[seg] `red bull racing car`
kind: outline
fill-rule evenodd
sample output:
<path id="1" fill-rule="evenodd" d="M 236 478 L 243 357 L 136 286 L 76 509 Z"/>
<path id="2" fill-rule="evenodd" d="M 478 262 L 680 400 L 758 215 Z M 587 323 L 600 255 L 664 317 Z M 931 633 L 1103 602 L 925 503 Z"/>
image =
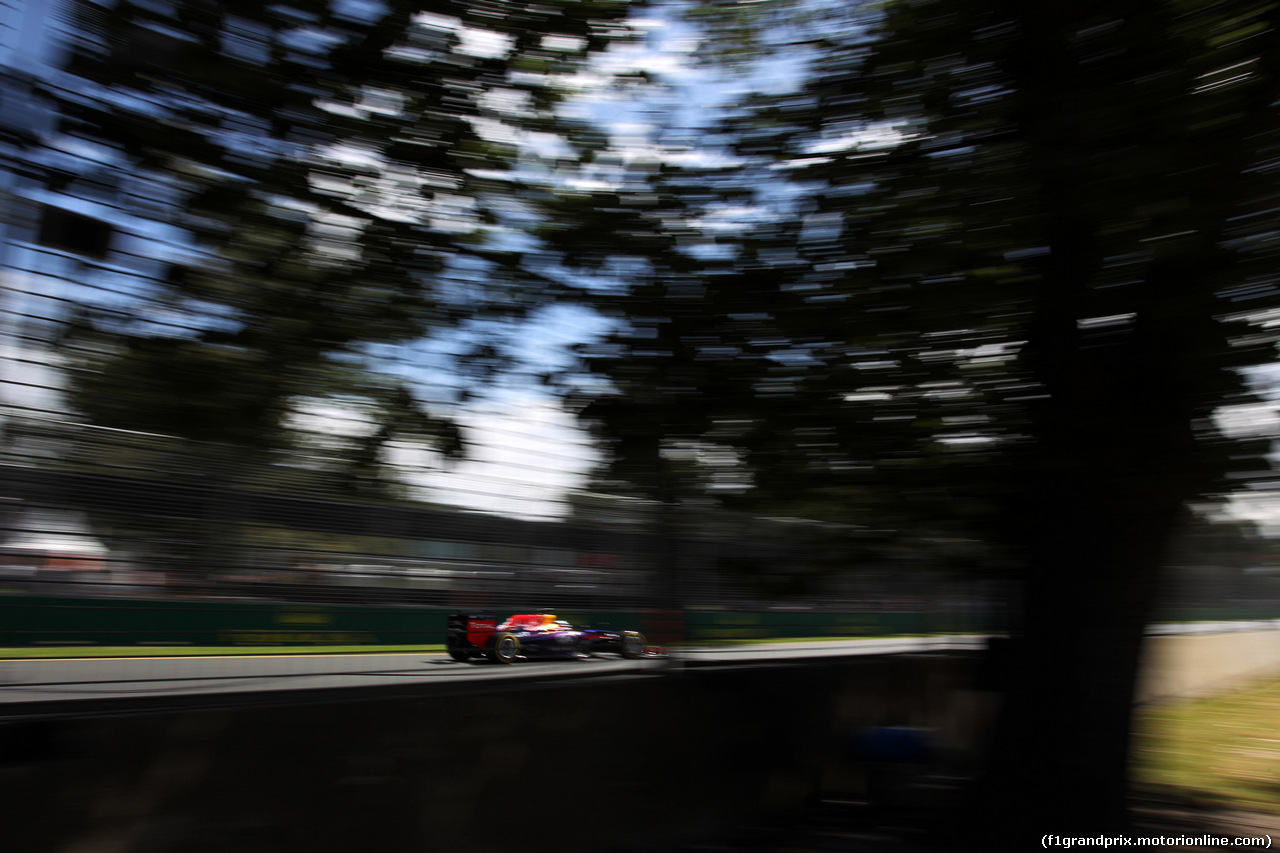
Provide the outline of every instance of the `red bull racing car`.
<path id="1" fill-rule="evenodd" d="M 610 653 L 633 659 L 659 655 L 658 650 L 647 645 L 644 637 L 640 632 L 590 628 L 577 628 L 549 613 L 513 615 L 500 623 L 492 612 L 468 612 L 449 614 L 445 646 L 451 658 L 462 663 L 489 660 L 502 665 L 530 659 L 579 659 L 603 653 Z"/>

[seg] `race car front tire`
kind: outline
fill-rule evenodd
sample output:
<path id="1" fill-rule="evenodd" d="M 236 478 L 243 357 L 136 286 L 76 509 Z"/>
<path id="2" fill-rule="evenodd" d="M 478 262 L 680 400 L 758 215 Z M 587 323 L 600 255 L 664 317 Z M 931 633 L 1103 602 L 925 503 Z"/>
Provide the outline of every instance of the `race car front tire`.
<path id="1" fill-rule="evenodd" d="M 619 654 L 623 657 L 629 659 L 639 659 L 645 656 L 646 639 L 641 633 L 633 631 L 624 631 L 619 638 L 618 644 Z"/>
<path id="2" fill-rule="evenodd" d="M 519 658 L 520 644 L 519 639 L 512 633 L 501 633 L 494 636 L 489 649 L 489 657 L 494 663 L 507 664 L 513 663 Z"/>

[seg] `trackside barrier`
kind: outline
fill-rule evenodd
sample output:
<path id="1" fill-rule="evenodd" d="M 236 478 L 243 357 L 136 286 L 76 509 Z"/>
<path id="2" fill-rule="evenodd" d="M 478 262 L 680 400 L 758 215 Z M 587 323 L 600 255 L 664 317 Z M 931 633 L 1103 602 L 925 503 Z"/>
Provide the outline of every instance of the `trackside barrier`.
<path id="1" fill-rule="evenodd" d="M 1280 671 L 1280 627 L 1273 623 L 1226 623 L 1218 623 L 1213 631 L 1200 631 L 1176 634 L 1160 632 L 1145 639 L 1142 675 L 1135 693 L 1136 702 L 1145 702 L 1174 697 L 1189 697 L 1232 688 L 1246 680 Z"/>
<path id="2" fill-rule="evenodd" d="M 0 597 L 0 647 L 61 646 L 235 646 L 432 645 L 443 644 L 449 608 L 336 605 L 277 604 L 252 601 L 93 598 L 11 595 Z M 604 610 L 566 609 L 557 614 L 575 624 L 641 630 L 654 643 L 761 640 L 812 637 L 855 637 L 958 632 L 982 633 L 994 630 L 995 620 L 985 611 L 939 612 L 884 611 L 842 612 L 786 610 L 770 611 L 690 610 Z"/>
<path id="3" fill-rule="evenodd" d="M 240 706 L 136 715 L 52 718 L 0 726 L 0 795 L 7 850 L 42 853 L 81 849 L 162 850 L 345 853 L 352 851 L 506 853 L 531 838 L 545 839 L 561 852 L 671 850 L 797 813 L 819 796 L 847 801 L 866 795 L 867 772 L 849 761 L 848 738 L 865 727 L 889 724 L 930 730 L 940 745 L 959 756 L 983 726 L 969 661 L 951 655 L 852 658 L 798 667 L 730 668 L 572 682 L 538 689 L 511 679 L 503 692 L 321 702 L 283 707 Z"/>
<path id="4" fill-rule="evenodd" d="M 448 614 L 455 608 L 358 604 L 308 604 L 206 599 L 143 599 L 0 595 L 0 647 L 83 646 L 414 646 L 443 644 Z M 683 610 L 607 610 L 571 608 L 555 611 L 573 624 L 642 631 L 654 644 L 734 642 L 818 638 L 1000 633 L 1004 627 L 998 615 L 985 609 L 828 611 L 795 609 L 749 610 L 690 608 Z M 1269 664 L 1249 664 L 1260 655 L 1267 657 L 1267 639 L 1259 639 L 1230 659 L 1239 662 L 1209 666 L 1210 672 L 1238 666 L 1257 669 Z M 1242 626 L 1273 625 L 1266 622 L 1200 622 L 1207 634 L 1238 633 Z M 1176 614 L 1185 617 L 1241 618 L 1237 612 L 1217 610 Z M 1173 624 L 1153 627 L 1153 633 L 1188 630 L 1185 625 Z M 488 609 L 515 611 L 494 603 Z M 1280 639 L 1280 630 L 1262 633 Z M 1241 638 L 1213 642 L 1244 643 Z"/>

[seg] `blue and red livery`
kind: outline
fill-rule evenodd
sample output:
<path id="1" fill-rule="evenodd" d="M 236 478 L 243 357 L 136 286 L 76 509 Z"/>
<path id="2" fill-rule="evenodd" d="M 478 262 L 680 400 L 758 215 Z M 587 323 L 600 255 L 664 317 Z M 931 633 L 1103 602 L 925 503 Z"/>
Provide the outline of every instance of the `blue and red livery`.
<path id="1" fill-rule="evenodd" d="M 581 659 L 603 653 L 617 654 L 625 658 L 639 658 L 656 655 L 656 650 L 646 645 L 645 637 L 637 631 L 619 631 L 595 628 L 576 628 L 548 613 L 516 614 L 499 623 L 494 613 L 486 612 L 455 612 L 449 616 L 446 643 L 447 652 L 455 661 L 472 662 L 485 659 L 504 664 L 533 659 Z"/>

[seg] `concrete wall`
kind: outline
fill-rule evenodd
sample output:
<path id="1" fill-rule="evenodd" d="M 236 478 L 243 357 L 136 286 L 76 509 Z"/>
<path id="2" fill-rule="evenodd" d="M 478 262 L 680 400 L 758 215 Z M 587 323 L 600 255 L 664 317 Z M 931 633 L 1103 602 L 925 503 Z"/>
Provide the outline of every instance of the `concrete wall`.
<path id="1" fill-rule="evenodd" d="M 502 693 L 324 702 L 311 705 L 204 710 L 180 707 L 149 715 L 13 720 L 0 724 L 0 825 L 4 849 L 29 853 L 400 853 L 503 851 L 550 844 L 560 853 L 662 850 L 796 812 L 815 797 L 856 799 L 865 795 L 865 770 L 847 759 L 849 736 L 861 726 L 912 726 L 930 731 L 952 761 L 962 762 L 978 752 L 996 695 L 975 690 L 977 667 L 973 658 L 939 654 L 857 658 L 799 666 L 711 668 Z M 1141 700 L 1225 688 L 1249 676 L 1280 669 L 1280 630 L 1151 638 Z"/>
<path id="2" fill-rule="evenodd" d="M 1143 675 L 1136 693 L 1136 701 L 1144 702 L 1165 698 L 1196 696 L 1237 686 L 1251 678 L 1280 671 L 1280 630 L 1272 629 L 1148 637 L 1145 644 Z"/>
<path id="3" fill-rule="evenodd" d="M 559 853 L 657 850 L 796 811 L 813 796 L 857 796 L 864 779 L 844 758 L 846 739 L 857 726 L 890 724 L 927 727 L 951 750 L 961 750 L 975 739 L 984 698 L 970 690 L 972 662 L 952 656 L 924 655 L 846 660 L 838 664 L 701 671 L 487 696 L 455 696 L 117 717 L 31 721 L 0 728 L 0 818 L 6 849 L 28 853 L 264 853 L 509 851 L 549 845 Z"/>

